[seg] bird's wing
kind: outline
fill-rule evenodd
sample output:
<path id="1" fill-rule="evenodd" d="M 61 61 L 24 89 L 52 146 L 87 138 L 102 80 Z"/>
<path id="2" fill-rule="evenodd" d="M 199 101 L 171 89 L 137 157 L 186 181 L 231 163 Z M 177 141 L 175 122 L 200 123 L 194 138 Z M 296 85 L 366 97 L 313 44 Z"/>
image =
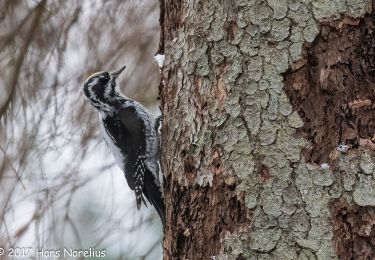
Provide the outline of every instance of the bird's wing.
<path id="1" fill-rule="evenodd" d="M 125 170 L 125 175 L 130 188 L 135 191 L 138 209 L 141 207 L 142 200 L 147 207 L 143 194 L 147 199 L 156 209 L 162 221 L 164 227 L 165 223 L 165 208 L 163 196 L 157 174 L 152 172 L 153 168 L 146 164 L 148 154 L 153 154 L 154 150 L 151 149 L 158 149 L 156 142 L 154 147 L 154 143 L 157 139 L 156 131 L 154 129 L 155 126 L 146 111 L 141 106 L 129 106 L 119 111 L 119 117 L 121 126 L 120 129 L 125 129 L 125 133 L 120 133 L 122 139 L 121 142 L 124 146 L 122 150 L 126 151 Z M 153 170 L 158 171 L 158 169 Z"/>
<path id="2" fill-rule="evenodd" d="M 120 123 L 124 129 L 126 129 L 127 133 L 131 138 L 128 139 L 129 143 L 125 143 L 135 149 L 140 147 L 144 147 L 145 149 L 145 124 L 144 120 L 138 112 L 136 107 L 132 106 L 131 106 L 123 108 L 119 111 L 119 115 Z"/>
<path id="3" fill-rule="evenodd" d="M 123 108 L 119 112 L 119 120 L 122 127 L 119 129 L 125 129 L 126 132 L 120 133 L 121 146 L 126 155 L 125 166 L 125 176 L 129 186 L 129 187 L 136 192 L 137 206 L 140 207 L 142 199 L 144 201 L 142 194 L 144 179 L 146 168 L 145 162 L 146 154 L 146 135 L 145 133 L 146 129 L 145 120 L 136 106 L 131 106 Z"/>

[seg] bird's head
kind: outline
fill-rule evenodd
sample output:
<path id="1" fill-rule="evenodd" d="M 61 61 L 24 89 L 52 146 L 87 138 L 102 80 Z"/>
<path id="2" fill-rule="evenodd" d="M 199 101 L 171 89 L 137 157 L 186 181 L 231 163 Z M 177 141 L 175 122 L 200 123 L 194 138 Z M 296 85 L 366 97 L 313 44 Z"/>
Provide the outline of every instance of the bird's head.
<path id="1" fill-rule="evenodd" d="M 126 67 L 125 66 L 118 70 L 113 72 L 109 72 L 103 71 L 95 73 L 88 77 L 84 84 L 84 93 L 87 99 L 94 107 L 99 108 L 109 103 L 116 93 L 116 79 Z"/>

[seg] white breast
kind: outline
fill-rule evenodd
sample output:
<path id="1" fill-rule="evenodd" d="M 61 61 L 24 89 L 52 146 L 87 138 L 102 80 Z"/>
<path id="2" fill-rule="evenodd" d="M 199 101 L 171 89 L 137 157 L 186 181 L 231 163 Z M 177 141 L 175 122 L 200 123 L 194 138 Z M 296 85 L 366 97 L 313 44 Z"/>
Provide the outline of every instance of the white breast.
<path id="1" fill-rule="evenodd" d="M 105 128 L 103 122 L 101 113 L 99 113 L 99 119 L 100 125 L 102 132 L 104 138 L 108 146 L 115 158 L 116 162 L 120 168 L 120 169 L 124 171 L 124 164 L 125 158 L 121 152 L 121 151 L 114 143 L 113 138 L 110 134 Z"/>

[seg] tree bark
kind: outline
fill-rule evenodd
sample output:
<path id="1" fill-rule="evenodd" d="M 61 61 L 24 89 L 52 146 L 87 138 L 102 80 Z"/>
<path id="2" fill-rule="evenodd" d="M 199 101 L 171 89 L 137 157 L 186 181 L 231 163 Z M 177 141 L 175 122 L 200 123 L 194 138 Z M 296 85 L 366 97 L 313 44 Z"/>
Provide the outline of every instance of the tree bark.
<path id="1" fill-rule="evenodd" d="M 298 0 L 236 0 L 179 1 L 161 0 L 161 42 L 159 52 L 164 52 L 166 56 L 161 87 L 162 107 L 164 122 L 162 131 L 163 145 L 163 169 L 167 180 L 165 189 L 167 212 L 167 222 L 164 241 L 164 259 L 373 259 L 375 255 L 375 162 L 374 157 L 375 111 L 375 60 L 375 21 L 372 1 L 318 0 L 314 1 Z"/>

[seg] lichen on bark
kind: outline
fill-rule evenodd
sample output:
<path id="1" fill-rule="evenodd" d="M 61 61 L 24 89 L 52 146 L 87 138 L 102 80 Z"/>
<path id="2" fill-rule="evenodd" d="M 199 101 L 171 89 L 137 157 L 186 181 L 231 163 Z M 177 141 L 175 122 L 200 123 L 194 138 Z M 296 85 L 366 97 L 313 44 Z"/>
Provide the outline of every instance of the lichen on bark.
<path id="1" fill-rule="evenodd" d="M 334 234 L 331 221 L 330 203 L 344 195 L 353 197 L 353 203 L 372 204 L 372 198 L 360 192 L 372 187 L 374 158 L 372 154 L 361 159 L 362 149 L 336 154 L 335 167 L 322 169 L 317 162 L 308 160 L 302 155 L 314 145 L 309 138 L 296 134 L 307 125 L 285 90 L 283 75 L 289 68 L 297 70 L 303 68 L 303 47 L 315 42 L 322 24 L 344 17 L 360 18 L 373 11 L 371 1 L 320 0 L 280 1 L 267 0 L 233 1 L 236 5 L 235 13 L 226 17 L 219 2 L 213 1 L 186 1 L 185 5 L 177 6 L 169 5 L 174 1 L 166 1 L 165 8 L 170 17 L 177 15 L 176 20 L 166 19 L 164 23 L 166 64 L 163 70 L 164 84 L 162 88 L 164 123 L 163 129 L 164 151 L 164 166 L 168 180 L 166 189 L 168 221 L 164 245 L 166 258 L 209 259 L 212 255 L 226 259 L 335 259 Z M 208 176 L 211 181 L 204 181 Z"/>

